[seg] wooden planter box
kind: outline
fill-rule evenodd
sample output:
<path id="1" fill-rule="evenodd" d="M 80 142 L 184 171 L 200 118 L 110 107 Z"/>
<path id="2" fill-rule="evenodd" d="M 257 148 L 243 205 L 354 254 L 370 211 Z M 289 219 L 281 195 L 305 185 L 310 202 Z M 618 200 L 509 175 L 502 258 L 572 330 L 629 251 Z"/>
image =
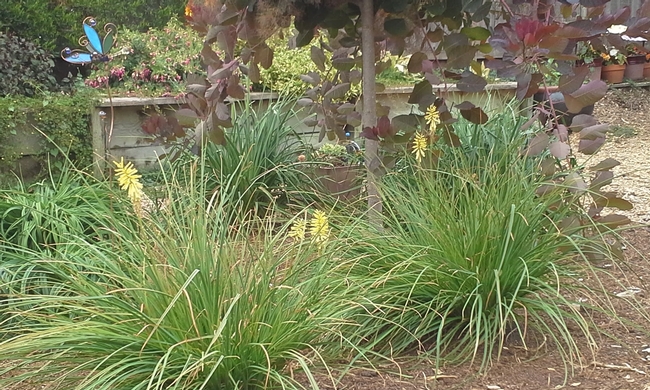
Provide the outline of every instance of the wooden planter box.
<path id="1" fill-rule="evenodd" d="M 349 200 L 358 197 L 361 191 L 362 179 L 365 172 L 364 166 L 358 165 L 346 166 L 324 166 L 315 168 L 315 176 L 318 181 L 324 190 L 331 195 L 336 197 L 341 200 Z"/>
<path id="2" fill-rule="evenodd" d="M 176 110 L 185 106 L 186 100 L 171 97 L 155 98 L 118 97 L 112 99 L 114 114 L 114 122 L 110 143 L 107 134 L 110 126 L 111 110 L 111 102 L 107 99 L 102 100 L 100 104 L 94 108 L 91 115 L 95 169 L 95 175 L 102 175 L 110 162 L 122 158 L 132 162 L 140 170 L 155 169 L 158 165 L 158 157 L 169 152 L 166 147 L 154 142 L 154 137 L 143 130 L 142 125 L 149 118 L 157 113 L 173 117 Z M 516 83 L 489 84 L 484 92 L 467 93 L 460 91 L 453 85 L 446 86 L 442 85 L 433 86 L 434 93 L 452 103 L 459 103 L 466 100 L 484 108 L 488 114 L 492 110 L 500 110 L 514 98 L 516 93 Z M 390 88 L 377 94 L 378 103 L 391 107 L 390 117 L 411 113 L 414 105 L 407 103 L 413 87 L 404 87 L 400 88 Z M 318 129 L 307 127 L 302 122 L 304 115 L 291 120 L 290 124 L 305 141 L 316 145 L 318 141 Z M 279 97 L 275 93 L 251 93 L 250 100 L 256 108 L 263 109 Z M 106 113 L 105 119 L 101 119 L 100 112 Z"/>
<path id="3" fill-rule="evenodd" d="M 8 146 L 17 158 L 13 167 L 8 170 L 25 179 L 30 179 L 37 176 L 41 171 L 41 165 L 36 156 L 42 153 L 43 145 L 47 139 L 39 131 L 34 128 L 33 123 L 28 119 L 26 126 L 20 126 L 15 129 L 16 134 L 11 136 L 8 141 Z"/>

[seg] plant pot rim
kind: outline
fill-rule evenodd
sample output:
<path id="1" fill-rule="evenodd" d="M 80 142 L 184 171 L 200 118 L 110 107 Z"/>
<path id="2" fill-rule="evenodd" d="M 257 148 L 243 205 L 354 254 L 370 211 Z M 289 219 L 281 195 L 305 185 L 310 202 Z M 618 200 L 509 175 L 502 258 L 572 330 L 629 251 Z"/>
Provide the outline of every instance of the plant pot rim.
<path id="1" fill-rule="evenodd" d="M 539 86 L 537 92 L 538 93 L 554 93 L 559 91 L 559 86 L 555 85 L 551 85 L 553 86 Z"/>
<path id="2" fill-rule="evenodd" d="M 627 59 L 629 65 L 636 65 L 641 64 L 646 62 L 645 57 L 645 55 L 635 55 L 633 56 L 628 56 Z"/>

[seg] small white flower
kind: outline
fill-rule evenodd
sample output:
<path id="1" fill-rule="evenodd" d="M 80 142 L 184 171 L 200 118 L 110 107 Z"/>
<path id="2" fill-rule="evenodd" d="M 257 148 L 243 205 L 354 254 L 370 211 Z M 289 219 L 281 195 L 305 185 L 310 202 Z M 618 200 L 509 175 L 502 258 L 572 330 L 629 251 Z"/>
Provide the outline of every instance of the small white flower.
<path id="1" fill-rule="evenodd" d="M 619 52 L 619 50 L 615 48 L 611 48 L 609 52 L 610 56 L 616 56 Z"/>
<path id="2" fill-rule="evenodd" d="M 609 29 L 608 27 L 608 32 L 612 34 L 621 34 L 627 31 L 627 26 L 623 25 L 612 25 Z"/>

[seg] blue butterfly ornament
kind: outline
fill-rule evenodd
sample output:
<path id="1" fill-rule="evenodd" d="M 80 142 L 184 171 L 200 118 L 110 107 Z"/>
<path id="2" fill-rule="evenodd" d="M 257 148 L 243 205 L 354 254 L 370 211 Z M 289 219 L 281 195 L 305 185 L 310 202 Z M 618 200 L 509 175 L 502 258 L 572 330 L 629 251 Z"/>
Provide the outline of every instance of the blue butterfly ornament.
<path id="1" fill-rule="evenodd" d="M 86 51 L 80 50 L 73 50 L 68 47 L 64 48 L 61 52 L 61 57 L 67 62 L 75 64 L 86 64 L 96 62 L 106 62 L 110 60 L 108 54 L 116 41 L 117 29 L 115 25 L 111 23 L 107 23 L 104 27 L 104 34 L 103 42 L 95 28 L 97 24 L 96 20 L 92 17 L 86 17 L 83 22 L 83 27 L 85 35 L 79 39 L 79 44 L 87 49 Z"/>

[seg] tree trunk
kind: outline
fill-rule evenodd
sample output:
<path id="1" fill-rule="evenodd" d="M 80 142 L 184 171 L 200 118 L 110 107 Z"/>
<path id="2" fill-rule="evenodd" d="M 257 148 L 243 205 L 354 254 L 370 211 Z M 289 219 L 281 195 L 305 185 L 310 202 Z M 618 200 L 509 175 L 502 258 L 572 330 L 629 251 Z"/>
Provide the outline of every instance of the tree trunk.
<path id="1" fill-rule="evenodd" d="M 362 128 L 377 126 L 376 112 L 375 59 L 374 22 L 375 16 L 373 0 L 362 0 L 361 10 L 362 54 L 363 58 L 362 69 L 362 99 L 363 104 L 362 121 Z M 369 215 L 370 222 L 378 228 L 382 227 L 382 205 L 377 186 L 378 174 L 378 168 L 382 165 L 378 155 L 379 142 L 375 140 L 366 139 L 365 146 L 365 163 L 368 171 L 367 188 Z"/>

